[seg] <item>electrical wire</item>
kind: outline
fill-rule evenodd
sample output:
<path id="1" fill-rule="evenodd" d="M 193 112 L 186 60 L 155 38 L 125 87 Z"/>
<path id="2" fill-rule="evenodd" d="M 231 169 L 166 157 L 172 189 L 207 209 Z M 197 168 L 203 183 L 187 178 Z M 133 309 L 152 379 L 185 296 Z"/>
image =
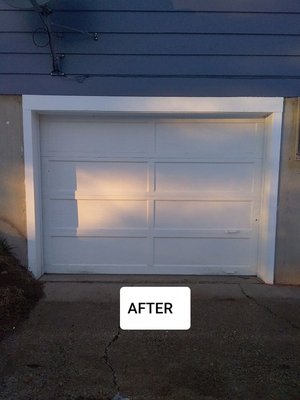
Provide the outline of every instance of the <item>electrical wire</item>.
<path id="1" fill-rule="evenodd" d="M 43 48 L 48 46 L 49 44 L 49 36 L 47 31 L 45 27 L 39 27 L 41 28 L 37 28 L 32 34 L 32 39 L 35 46 L 38 47 Z M 46 34 L 48 37 L 48 39 L 46 43 L 44 44 L 39 44 L 36 39 L 36 35 L 38 35 L 39 34 Z"/>

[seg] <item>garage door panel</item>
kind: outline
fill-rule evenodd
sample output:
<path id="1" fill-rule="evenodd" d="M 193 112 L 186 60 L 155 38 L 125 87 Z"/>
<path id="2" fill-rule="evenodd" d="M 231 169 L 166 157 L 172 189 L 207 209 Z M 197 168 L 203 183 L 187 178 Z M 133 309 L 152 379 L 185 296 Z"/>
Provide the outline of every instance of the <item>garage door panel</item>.
<path id="1" fill-rule="evenodd" d="M 120 194 L 127 194 L 139 192 L 143 193 L 147 191 L 149 186 L 148 179 L 148 163 L 144 162 L 111 162 L 59 161 L 49 161 L 47 172 L 48 187 L 53 192 L 65 192 L 79 195 L 83 193 L 91 195 Z"/>
<path id="2" fill-rule="evenodd" d="M 129 238 L 119 237 L 113 238 L 91 237 L 51 237 L 49 245 L 51 250 L 48 254 L 49 264 L 58 265 L 94 265 L 99 266 L 120 265 L 146 265 L 145 260 L 148 260 L 148 243 L 146 238 Z"/>
<path id="3" fill-rule="evenodd" d="M 81 229 L 95 229 L 99 228 L 110 229 L 126 229 L 147 228 L 148 224 L 147 211 L 147 201 L 138 201 L 116 200 L 109 200 L 105 201 L 78 201 L 78 227 Z"/>
<path id="4" fill-rule="evenodd" d="M 253 191 L 256 167 L 254 163 L 209 163 L 185 162 L 179 163 L 173 162 L 156 163 L 155 187 L 157 192 L 169 192 L 173 191 L 178 192 L 218 192 L 227 191 L 246 192 Z"/>
<path id="5" fill-rule="evenodd" d="M 248 273 L 254 273 L 257 260 L 258 225 L 261 200 L 261 171 L 264 136 L 264 125 L 262 120 L 200 120 L 145 118 L 103 119 L 98 117 L 44 116 L 41 120 L 41 147 L 42 151 L 44 256 L 46 272 L 127 273 Z"/>
<path id="6" fill-rule="evenodd" d="M 201 230 L 236 229 L 242 230 L 251 228 L 252 218 L 252 202 L 207 201 L 155 201 L 155 227 L 161 229 L 197 229 Z"/>
<path id="7" fill-rule="evenodd" d="M 148 163 L 143 163 L 117 162 L 113 163 L 109 162 L 96 162 L 92 163 L 83 163 L 77 167 L 76 171 L 77 183 L 77 192 L 87 192 L 93 194 L 106 194 L 123 193 L 146 192 L 148 188 Z"/>
<path id="8" fill-rule="evenodd" d="M 126 122 L 100 122 L 98 118 L 94 122 L 90 119 L 78 119 L 63 117 L 59 118 L 55 117 L 43 116 L 42 127 L 43 140 L 41 148 L 41 152 L 42 156 L 51 154 L 52 155 L 64 153 L 64 154 L 91 155 L 95 154 L 105 156 L 108 154 L 115 154 L 119 155 L 134 154 L 146 155 L 153 151 L 154 145 L 154 127 L 152 123 Z"/>
<path id="9" fill-rule="evenodd" d="M 146 229 L 148 225 L 148 201 L 116 200 L 111 199 L 109 200 L 58 200 L 52 201 L 49 207 L 48 215 L 51 220 L 52 229 L 68 228 L 73 229 L 112 229 L 116 230 L 121 229 Z"/>
<path id="10" fill-rule="evenodd" d="M 197 266 L 204 265 L 202 266 L 231 265 L 235 266 L 242 265 L 250 265 L 253 260 L 251 239 L 234 239 L 212 238 L 155 238 L 154 255 L 155 265 L 169 266 L 176 265 L 186 266 L 191 265 Z"/>
<path id="11" fill-rule="evenodd" d="M 257 150 L 257 134 L 262 124 L 249 123 L 237 123 L 221 120 L 218 122 L 202 123 L 196 122 L 171 122 L 157 123 L 156 130 L 156 150 L 158 155 L 181 155 L 185 154 L 201 156 L 206 156 L 220 155 L 228 157 L 255 154 Z"/>

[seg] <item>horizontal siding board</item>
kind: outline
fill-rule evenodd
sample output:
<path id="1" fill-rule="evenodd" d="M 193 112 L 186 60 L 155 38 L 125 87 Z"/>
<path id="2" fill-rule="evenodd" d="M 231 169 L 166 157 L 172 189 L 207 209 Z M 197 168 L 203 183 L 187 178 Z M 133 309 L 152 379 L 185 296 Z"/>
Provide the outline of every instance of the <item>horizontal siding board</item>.
<path id="1" fill-rule="evenodd" d="M 234 35 L 230 36 L 216 35 L 165 34 L 165 35 L 156 34 L 152 35 L 138 34 L 129 35 L 127 34 L 104 34 L 99 40 L 99 44 L 103 53 L 114 54 L 192 54 L 245 54 L 243 55 L 258 54 L 293 55 L 300 54 L 300 37 L 279 37 L 263 36 L 259 37 L 253 36 L 238 36 Z M 92 52 L 93 43 L 89 44 L 90 52 Z"/>
<path id="2" fill-rule="evenodd" d="M 2 93 L 29 94 L 60 95 L 121 96 L 215 96 L 285 96 L 289 97 L 298 96 L 300 92 L 300 79 L 223 79 L 161 78 L 136 78 L 132 77 L 124 78 L 89 78 L 82 83 L 78 83 L 71 79 L 47 76 L 35 76 L 29 77 L 25 75 L 15 76 L 8 79 L 6 76 L 0 76 L 0 85 Z"/>
<path id="3" fill-rule="evenodd" d="M 241 1 L 231 0 L 209 0 L 150 0 L 116 0 L 112 1 L 108 0 L 86 0 L 87 6 L 92 10 L 100 9 L 115 10 L 156 10 L 160 11 L 165 10 L 177 10 L 200 11 L 240 11 L 242 12 L 249 11 L 268 12 L 266 11 L 290 12 L 300 11 L 300 6 L 299 1 L 295 0 L 245 0 Z M 78 0 L 63 0 L 59 2 L 58 7 L 65 8 L 73 7 L 75 9 L 82 9 L 82 1 Z M 75 3 L 72 5 L 69 3 Z"/>
<path id="4" fill-rule="evenodd" d="M 84 0 L 59 0 L 54 3 L 55 9 L 90 10 L 137 10 L 160 11 L 180 10 L 199 11 L 225 11 L 254 12 L 295 12 L 300 11 L 300 5 L 298 0 L 245 0 L 241 1 L 233 0 L 183 0 L 115 0 Z M 4 0 L 0 0 L 0 10 L 9 10 L 11 8 Z"/>
<path id="5" fill-rule="evenodd" d="M 32 74 L 41 73 L 46 74 L 51 72 L 51 57 L 49 54 L 37 55 L 33 55 L 29 54 L 25 55 L 11 54 L 2 54 L 0 57 L 0 74 L 8 74 L 23 73 Z"/>
<path id="6" fill-rule="evenodd" d="M 253 33 L 258 34 L 300 34 L 300 14 L 247 14 L 231 13 L 227 14 L 187 13 L 174 12 L 170 13 L 138 12 L 98 12 L 85 12 L 75 13 L 58 12 L 53 15 L 53 22 L 64 25 L 68 25 L 75 28 L 89 31 L 104 32 L 168 33 L 222 33 L 249 34 Z M 32 11 L 4 11 L 0 13 L 0 28 L 2 32 L 14 32 L 18 31 L 31 32 L 41 25 L 37 14 Z"/>
<path id="7" fill-rule="evenodd" d="M 77 55 L 67 55 L 63 61 L 62 68 L 67 74 L 91 74 L 136 76 L 134 75 L 149 76 L 199 76 L 203 75 L 230 76 L 261 76 L 265 75 L 270 76 L 300 76 L 300 57 L 279 58 L 275 57 L 261 57 L 250 56 L 244 57 L 234 56 L 230 57 L 222 56 L 218 57 L 214 56 L 176 56 L 172 57 L 164 56 L 115 56 L 88 55 L 84 57 Z M 42 55 L 23 55 L 21 63 L 19 55 L 14 54 L 1 55 L 0 62 L 0 73 L 26 73 L 30 74 L 39 73 L 46 74 L 50 72 L 51 64 L 51 59 L 48 54 Z"/>
<path id="8" fill-rule="evenodd" d="M 37 28 L 41 26 L 41 21 L 37 13 L 33 11 L 22 11 L 14 10 L 12 11 L 6 11 L 0 12 L 0 32 L 33 32 Z"/>
<path id="9" fill-rule="evenodd" d="M 154 57 L 152 56 L 89 56 L 86 59 L 87 67 L 84 69 L 91 74 L 118 74 L 135 75 L 144 74 L 149 76 L 154 75 L 221 75 L 300 75 L 300 58 L 276 59 L 261 57 L 225 57 L 205 56 L 201 57 L 193 56 L 176 56 L 171 58 L 167 56 Z M 79 56 L 69 56 L 65 63 L 67 70 L 80 74 L 84 73 L 82 66 L 82 58 Z"/>
<path id="10" fill-rule="evenodd" d="M 114 54 L 169 55 L 173 54 L 184 55 L 200 55 L 204 54 L 215 55 L 272 55 L 277 56 L 300 55 L 300 37 L 294 36 L 290 37 L 286 36 L 259 36 L 247 35 L 243 36 L 229 35 L 230 36 L 219 35 L 163 34 L 165 35 L 157 34 L 150 35 L 144 34 L 105 34 L 101 35 L 98 41 L 91 40 L 79 34 L 71 34 L 67 33 L 63 38 L 57 38 L 56 43 L 59 52 L 66 54 Z M 34 45 L 31 33 L 2 33 L 0 36 L 0 53 L 49 53 L 49 47 L 38 47 Z M 38 36 L 36 39 L 42 41 L 46 38 Z"/>
<path id="11" fill-rule="evenodd" d="M 33 42 L 31 33 L 0 33 L 0 53 L 30 53 L 34 52 L 35 53 L 39 52 L 48 53 L 49 51 L 48 47 L 42 49 L 35 46 Z"/>

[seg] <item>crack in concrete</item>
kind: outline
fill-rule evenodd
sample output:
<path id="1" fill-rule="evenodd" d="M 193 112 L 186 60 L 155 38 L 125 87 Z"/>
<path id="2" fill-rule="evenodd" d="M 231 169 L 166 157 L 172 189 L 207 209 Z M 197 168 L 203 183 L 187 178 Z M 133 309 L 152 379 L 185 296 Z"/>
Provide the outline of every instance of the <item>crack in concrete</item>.
<path id="1" fill-rule="evenodd" d="M 240 283 L 238 284 L 243 295 L 248 299 L 252 301 L 258 306 L 262 308 L 272 315 L 273 316 L 284 321 L 289 324 L 292 328 L 299 330 L 300 328 L 299 326 L 295 324 L 291 321 L 281 316 L 280 316 L 276 313 L 269 307 L 266 305 L 259 302 L 253 297 L 247 293 Z"/>
<path id="2" fill-rule="evenodd" d="M 112 390 L 116 391 L 118 394 L 120 391 L 120 386 L 119 386 L 117 374 L 111 362 L 109 354 L 110 346 L 111 348 L 112 344 L 116 342 L 119 338 L 121 332 L 121 328 L 119 326 L 118 331 L 106 346 L 104 351 L 103 360 L 110 370 L 112 374 L 113 389 Z"/>

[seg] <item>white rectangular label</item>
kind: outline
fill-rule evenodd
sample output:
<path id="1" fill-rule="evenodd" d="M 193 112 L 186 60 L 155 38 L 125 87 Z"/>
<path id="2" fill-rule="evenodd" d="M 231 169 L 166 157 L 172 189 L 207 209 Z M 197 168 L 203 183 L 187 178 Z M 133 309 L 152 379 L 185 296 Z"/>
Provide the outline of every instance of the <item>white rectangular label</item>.
<path id="1" fill-rule="evenodd" d="M 120 327 L 124 330 L 186 330 L 190 329 L 191 323 L 191 291 L 189 287 L 122 287 L 120 290 Z"/>

